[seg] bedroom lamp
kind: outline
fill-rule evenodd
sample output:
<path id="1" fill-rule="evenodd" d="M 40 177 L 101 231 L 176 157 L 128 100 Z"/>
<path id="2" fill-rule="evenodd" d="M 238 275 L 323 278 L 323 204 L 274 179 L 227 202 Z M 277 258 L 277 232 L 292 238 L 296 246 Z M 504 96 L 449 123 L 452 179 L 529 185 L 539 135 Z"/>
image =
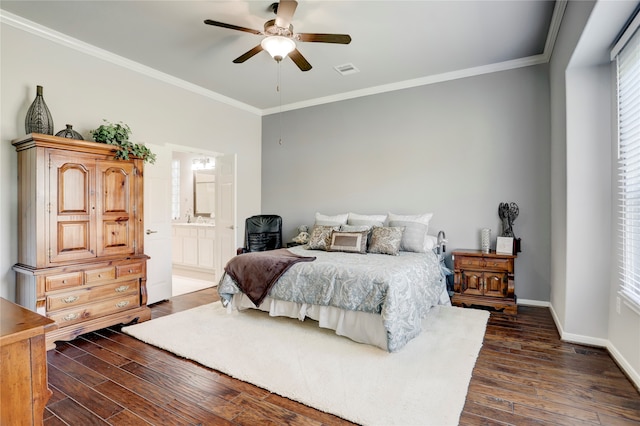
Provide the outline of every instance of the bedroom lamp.
<path id="1" fill-rule="evenodd" d="M 290 38 L 282 36 L 268 36 L 263 39 L 261 43 L 262 48 L 268 52 L 278 63 L 284 58 L 292 51 L 296 48 L 295 42 Z"/>

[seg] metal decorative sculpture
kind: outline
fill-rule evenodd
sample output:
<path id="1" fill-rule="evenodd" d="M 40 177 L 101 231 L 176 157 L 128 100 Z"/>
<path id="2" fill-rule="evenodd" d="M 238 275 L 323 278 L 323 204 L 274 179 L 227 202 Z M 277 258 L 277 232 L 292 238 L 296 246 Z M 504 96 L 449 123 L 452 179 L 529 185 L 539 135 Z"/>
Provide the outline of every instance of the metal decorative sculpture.
<path id="1" fill-rule="evenodd" d="M 498 213 L 500 218 L 502 222 L 502 236 L 507 237 L 511 237 L 515 238 L 513 230 L 513 223 L 519 214 L 519 208 L 515 202 L 507 203 L 499 203 Z"/>

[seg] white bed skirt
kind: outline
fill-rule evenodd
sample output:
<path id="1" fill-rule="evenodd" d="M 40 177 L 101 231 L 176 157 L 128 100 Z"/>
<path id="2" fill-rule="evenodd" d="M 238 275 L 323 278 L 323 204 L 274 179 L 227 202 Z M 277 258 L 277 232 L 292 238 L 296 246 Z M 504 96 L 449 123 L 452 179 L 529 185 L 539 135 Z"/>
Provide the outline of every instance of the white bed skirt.
<path id="1" fill-rule="evenodd" d="M 268 313 L 272 316 L 282 316 L 302 320 L 309 318 L 318 322 L 320 327 L 334 330 L 337 335 L 344 336 L 358 342 L 376 346 L 387 351 L 387 332 L 383 324 L 381 315 L 356 311 L 349 311 L 330 306 L 322 306 L 277 300 L 266 297 L 258 309 L 244 293 L 238 293 L 233 296 L 232 302 L 227 305 L 227 310 L 259 309 Z"/>

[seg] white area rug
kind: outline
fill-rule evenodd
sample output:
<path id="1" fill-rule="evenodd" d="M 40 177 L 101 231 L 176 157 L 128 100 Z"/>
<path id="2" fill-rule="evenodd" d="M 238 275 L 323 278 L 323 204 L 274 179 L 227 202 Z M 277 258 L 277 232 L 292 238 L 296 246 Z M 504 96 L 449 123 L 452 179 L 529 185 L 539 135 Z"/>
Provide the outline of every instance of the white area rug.
<path id="1" fill-rule="evenodd" d="M 482 343 L 489 313 L 485 311 L 452 307 L 436 307 L 425 320 L 423 332 L 398 352 L 391 353 L 335 335 L 331 330 L 320 329 L 315 321 L 300 322 L 294 319 L 269 317 L 267 313 L 252 310 L 228 314 L 219 301 L 196 308 L 124 328 L 123 331 L 143 341 L 288 398 L 357 423 L 369 425 L 456 425 L 463 408 L 472 371 Z"/>

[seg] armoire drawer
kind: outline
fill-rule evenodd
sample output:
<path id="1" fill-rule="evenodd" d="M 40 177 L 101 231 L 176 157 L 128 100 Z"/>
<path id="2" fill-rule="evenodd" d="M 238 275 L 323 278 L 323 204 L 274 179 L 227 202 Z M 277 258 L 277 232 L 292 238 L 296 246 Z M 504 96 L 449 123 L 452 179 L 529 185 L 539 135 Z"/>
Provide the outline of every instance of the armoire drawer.
<path id="1" fill-rule="evenodd" d="M 140 276 L 143 274 L 144 268 L 144 262 L 136 262 L 134 263 L 130 263 L 118 265 L 116 266 L 117 276 L 118 278 Z"/>
<path id="2" fill-rule="evenodd" d="M 80 305 L 118 296 L 139 295 L 139 280 L 132 280 L 91 287 L 87 287 L 76 290 L 55 294 L 47 295 L 46 300 L 47 312 L 52 312 L 57 310 L 73 308 Z"/>
<path id="3" fill-rule="evenodd" d="M 139 306 L 139 294 L 119 297 L 79 306 L 75 309 L 69 309 L 55 312 L 47 315 L 51 319 L 55 320 L 59 327 L 64 327 L 79 323 L 91 319 L 134 308 Z"/>
<path id="4" fill-rule="evenodd" d="M 73 273 L 68 273 L 46 276 L 45 279 L 45 291 L 52 291 L 81 286 L 83 282 L 82 277 L 82 272 L 71 272 Z"/>
<path id="5" fill-rule="evenodd" d="M 114 280 L 116 276 L 116 272 L 114 267 L 107 267 L 103 268 L 86 270 L 84 273 L 85 277 L 85 285 L 111 280 Z"/>

